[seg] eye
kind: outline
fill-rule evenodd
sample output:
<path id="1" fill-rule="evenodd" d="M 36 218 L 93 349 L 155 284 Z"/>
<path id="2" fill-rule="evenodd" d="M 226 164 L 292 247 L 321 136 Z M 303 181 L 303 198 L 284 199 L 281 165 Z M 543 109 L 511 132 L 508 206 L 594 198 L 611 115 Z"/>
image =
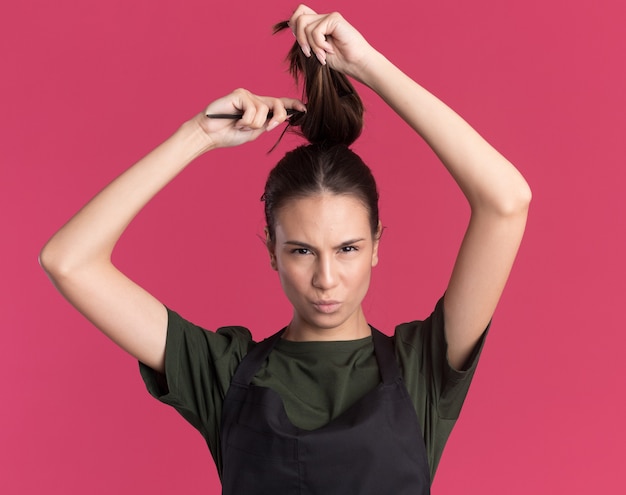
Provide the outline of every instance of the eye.
<path id="1" fill-rule="evenodd" d="M 311 254 L 311 252 L 309 249 L 305 248 L 295 248 L 290 251 L 291 254 L 300 255 L 304 255 Z"/>
<path id="2" fill-rule="evenodd" d="M 358 247 L 351 245 L 347 245 L 349 246 L 345 246 L 341 247 L 340 251 L 344 253 L 355 252 L 356 252 L 358 251 Z"/>

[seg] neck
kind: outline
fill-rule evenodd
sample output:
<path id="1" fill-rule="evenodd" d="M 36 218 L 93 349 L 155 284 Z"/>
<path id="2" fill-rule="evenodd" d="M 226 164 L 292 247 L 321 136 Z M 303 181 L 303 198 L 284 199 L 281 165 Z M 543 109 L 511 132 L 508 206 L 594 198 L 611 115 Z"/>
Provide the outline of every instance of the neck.
<path id="1" fill-rule="evenodd" d="M 364 313 L 360 307 L 359 310 L 347 320 L 336 326 L 324 326 L 314 325 L 300 318 L 298 314 L 293 314 L 295 315 L 283 334 L 282 338 L 286 340 L 303 342 L 308 341 L 344 341 L 355 340 L 367 337 L 371 335 L 371 330 L 367 322 Z"/>

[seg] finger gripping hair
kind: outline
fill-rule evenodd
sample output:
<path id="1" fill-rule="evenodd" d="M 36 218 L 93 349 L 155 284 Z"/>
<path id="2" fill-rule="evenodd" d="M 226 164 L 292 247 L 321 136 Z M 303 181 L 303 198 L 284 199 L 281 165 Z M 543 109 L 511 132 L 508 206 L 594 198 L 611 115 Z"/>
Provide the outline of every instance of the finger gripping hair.
<path id="1" fill-rule="evenodd" d="M 327 65 L 323 65 L 313 56 L 307 58 L 296 41 L 288 53 L 289 70 L 294 78 L 302 87 L 304 100 L 307 106 L 307 112 L 293 116 L 290 121 L 290 127 L 295 128 L 312 144 L 341 144 L 349 146 L 359 137 L 363 128 L 363 118 L 364 108 L 361 100 L 348 78 L 343 74 L 331 68 Z M 274 34 L 289 27 L 286 21 L 274 25 Z"/>

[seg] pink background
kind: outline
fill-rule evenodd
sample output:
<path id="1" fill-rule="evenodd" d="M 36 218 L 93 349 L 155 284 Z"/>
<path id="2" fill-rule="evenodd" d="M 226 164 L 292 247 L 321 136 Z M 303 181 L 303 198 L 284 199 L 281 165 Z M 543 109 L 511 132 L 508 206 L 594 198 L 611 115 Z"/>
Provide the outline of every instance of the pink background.
<path id="1" fill-rule="evenodd" d="M 220 493 L 215 469 L 202 437 L 173 411 L 148 397 L 134 361 L 101 335 L 60 297 L 37 265 L 37 253 L 47 238 L 97 191 L 213 99 L 241 85 L 262 94 L 296 94 L 281 62 L 292 40 L 289 33 L 272 39 L 269 26 L 291 14 L 293 2 L 129 1 L 37 0 L 5 3 L 0 14 L 1 305 L 4 324 L 0 348 L 0 491 L 13 494 Z M 434 494 L 624 493 L 626 389 L 622 360 L 626 341 L 621 311 L 625 298 L 625 252 L 626 4 L 621 0 L 504 2 L 500 0 L 386 1 L 384 10 L 355 0 L 317 1 L 313 8 L 340 10 L 390 59 L 454 107 L 521 169 L 533 188 L 534 200 L 525 238 L 462 416 L 445 452 L 433 489 Z M 208 329 L 227 324 L 249 325 L 260 339 L 289 320 L 289 308 L 258 237 L 264 226 L 259 198 L 268 168 L 296 141 L 290 137 L 267 157 L 276 134 L 243 148 L 212 153 L 191 166 L 141 213 L 122 239 L 114 257 L 119 266 L 168 305 Z M 366 308 L 371 323 L 389 333 L 395 323 L 426 316 L 444 289 L 468 214 L 463 199 L 429 149 L 368 91 L 362 93 L 368 109 L 366 129 L 356 148 L 374 170 L 380 184 L 385 235 Z"/>

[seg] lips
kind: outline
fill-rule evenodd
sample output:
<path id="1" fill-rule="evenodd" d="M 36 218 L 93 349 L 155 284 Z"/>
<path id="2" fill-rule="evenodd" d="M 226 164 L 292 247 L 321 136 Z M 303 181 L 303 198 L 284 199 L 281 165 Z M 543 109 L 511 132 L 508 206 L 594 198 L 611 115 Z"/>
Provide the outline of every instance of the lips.
<path id="1" fill-rule="evenodd" d="M 319 301 L 314 301 L 313 305 L 319 312 L 327 314 L 335 312 L 339 308 L 341 303 L 339 301 L 331 300 L 325 301 L 327 300 L 321 300 Z"/>

